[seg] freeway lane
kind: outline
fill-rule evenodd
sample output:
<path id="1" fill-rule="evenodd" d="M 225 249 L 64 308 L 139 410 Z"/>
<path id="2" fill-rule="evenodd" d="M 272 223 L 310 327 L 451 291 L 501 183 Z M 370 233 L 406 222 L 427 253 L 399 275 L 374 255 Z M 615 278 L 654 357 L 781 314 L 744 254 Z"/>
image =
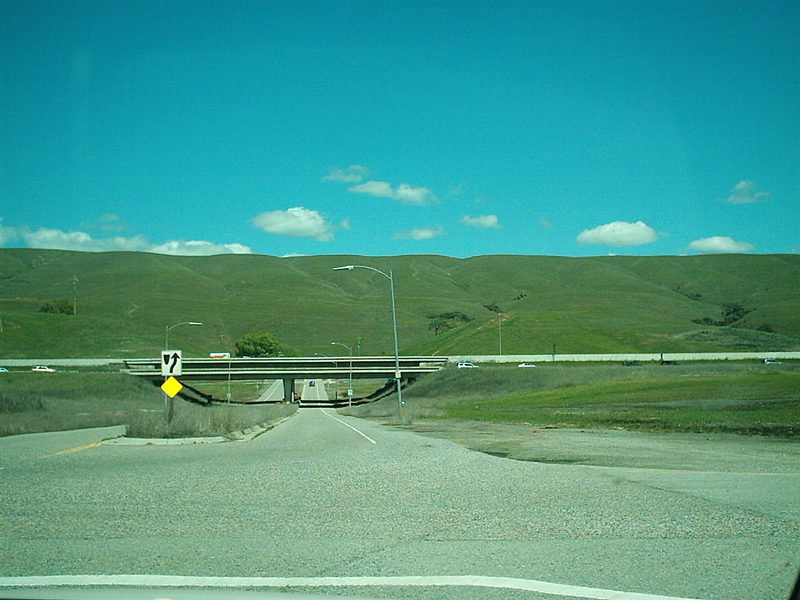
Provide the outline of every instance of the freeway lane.
<path id="1" fill-rule="evenodd" d="M 317 379 L 315 380 L 304 380 L 301 395 L 301 401 L 321 401 L 328 400 L 327 392 L 325 388 L 325 380 Z"/>
<path id="2" fill-rule="evenodd" d="M 713 495 L 692 492 L 702 485 L 685 486 L 667 472 L 638 479 L 615 476 L 608 470 L 589 467 L 518 462 L 469 451 L 457 445 L 337 415 L 333 410 L 307 409 L 249 443 L 166 446 L 95 445 L 98 433 L 78 432 L 0 439 L 0 576 L 142 574 L 243 577 L 327 577 L 448 576 L 505 577 L 688 598 L 779 598 L 786 595 L 798 553 L 797 474 L 770 474 L 769 487 L 782 489 L 787 510 L 777 511 L 773 492 L 769 511 L 760 511 L 755 497 L 745 505 Z M 473 590 L 453 589 L 430 597 L 481 597 Z M 555 596 L 517 591 L 490 597 L 541 598 Z M 406 597 L 427 597 L 417 589 Z"/>
<path id="3" fill-rule="evenodd" d="M 283 384 L 282 380 L 274 380 L 269 383 L 265 390 L 257 400 L 258 402 L 275 401 L 275 402 L 283 400 L 284 392 Z"/>

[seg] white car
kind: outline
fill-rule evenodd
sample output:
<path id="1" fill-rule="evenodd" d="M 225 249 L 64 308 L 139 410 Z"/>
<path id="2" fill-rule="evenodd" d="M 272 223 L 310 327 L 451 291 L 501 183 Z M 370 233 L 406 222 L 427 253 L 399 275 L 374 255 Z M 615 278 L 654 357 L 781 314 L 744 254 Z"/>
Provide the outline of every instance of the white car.
<path id="1" fill-rule="evenodd" d="M 470 362 L 462 361 L 457 364 L 457 368 L 479 368 L 474 364 Z"/>
<path id="2" fill-rule="evenodd" d="M 523 362 L 519 364 L 518 367 L 523 368 L 535 368 L 536 366 L 535 364 L 528 362 Z"/>
<path id="3" fill-rule="evenodd" d="M 37 372 L 55 372 L 55 369 L 43 365 L 33 366 L 32 371 Z"/>

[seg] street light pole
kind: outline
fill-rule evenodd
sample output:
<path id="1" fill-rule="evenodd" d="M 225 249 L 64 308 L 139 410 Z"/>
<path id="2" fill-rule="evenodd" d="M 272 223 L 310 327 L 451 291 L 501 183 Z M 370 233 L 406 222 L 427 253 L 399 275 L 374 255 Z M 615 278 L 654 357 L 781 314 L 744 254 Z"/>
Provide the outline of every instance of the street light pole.
<path id="1" fill-rule="evenodd" d="M 170 330 L 183 325 L 197 326 L 201 326 L 203 324 L 199 322 L 183 322 L 170 326 L 166 326 L 165 337 L 165 350 L 169 350 L 169 334 Z"/>
<path id="2" fill-rule="evenodd" d="M 390 285 L 392 316 L 395 363 L 395 377 L 398 400 L 399 411 L 402 413 L 403 404 L 401 386 L 401 373 L 399 363 L 399 356 L 397 332 L 396 317 L 395 299 L 392 270 L 389 270 L 388 274 L 374 267 L 363 265 L 346 265 L 348 266 L 337 267 L 332 270 L 352 270 L 356 268 L 361 268 L 370 270 L 380 274 L 389 280 Z"/>
<path id="3" fill-rule="evenodd" d="M 498 313 L 499 338 L 499 354 L 501 357 L 503 353 L 502 348 L 502 313 Z"/>
<path id="4" fill-rule="evenodd" d="M 342 346 L 348 349 L 350 354 L 349 359 L 349 371 L 348 388 L 348 392 L 349 406 L 352 407 L 352 398 L 353 394 L 352 381 L 353 381 L 352 374 L 352 362 L 353 352 L 351 347 L 345 344 L 336 342 L 332 342 L 331 345 L 337 345 Z"/>

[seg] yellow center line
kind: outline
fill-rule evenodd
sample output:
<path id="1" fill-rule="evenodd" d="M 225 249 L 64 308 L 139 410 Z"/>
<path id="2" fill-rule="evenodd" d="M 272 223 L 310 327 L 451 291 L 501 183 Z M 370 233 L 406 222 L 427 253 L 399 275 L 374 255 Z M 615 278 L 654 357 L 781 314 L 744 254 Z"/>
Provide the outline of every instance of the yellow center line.
<path id="1" fill-rule="evenodd" d="M 37 458 L 46 458 L 68 453 L 75 452 L 82 450 L 87 449 L 98 446 L 102 443 L 100 442 L 94 442 L 88 444 L 56 452 L 51 454 L 40 456 Z"/>

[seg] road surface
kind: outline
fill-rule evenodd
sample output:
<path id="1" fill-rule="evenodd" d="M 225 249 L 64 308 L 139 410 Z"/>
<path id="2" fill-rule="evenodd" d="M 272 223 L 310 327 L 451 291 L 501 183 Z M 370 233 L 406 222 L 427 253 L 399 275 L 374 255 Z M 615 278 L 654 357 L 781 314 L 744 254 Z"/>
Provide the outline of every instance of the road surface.
<path id="1" fill-rule="evenodd" d="M 301 395 L 301 401 L 311 401 L 328 400 L 328 396 L 325 387 L 324 380 L 318 379 L 316 380 L 304 380 Z"/>
<path id="2" fill-rule="evenodd" d="M 140 574 L 200 577 L 303 578 L 305 584 L 346 581 L 317 578 L 366 577 L 369 596 L 416 598 L 562 598 L 571 586 L 633 593 L 632 600 L 656 594 L 682 598 L 779 598 L 787 596 L 799 553 L 800 480 L 797 472 L 742 474 L 743 489 L 728 472 L 723 483 L 736 495 L 713 491 L 715 474 L 663 472 L 521 462 L 469 451 L 456 444 L 341 416 L 329 409 L 306 409 L 251 442 L 170 446 L 123 446 L 98 443 L 107 432 L 94 430 L 0 438 L 0 587 L 16 576 Z M 446 576 L 503 577 L 563 586 L 530 591 L 459 586 L 445 589 Z M 760 490 L 769 490 L 763 503 Z"/>
<path id="3" fill-rule="evenodd" d="M 282 380 L 272 380 L 266 387 L 264 391 L 257 400 L 259 402 L 274 401 L 278 402 L 284 400 L 284 388 Z"/>
<path id="4" fill-rule="evenodd" d="M 322 380 L 303 380 L 301 384 L 301 400 L 313 401 L 320 400 L 327 400 L 328 398 L 323 381 Z M 284 388 L 283 380 L 273 380 L 266 388 L 257 401 L 261 402 L 268 401 L 281 401 L 284 397 Z"/>

